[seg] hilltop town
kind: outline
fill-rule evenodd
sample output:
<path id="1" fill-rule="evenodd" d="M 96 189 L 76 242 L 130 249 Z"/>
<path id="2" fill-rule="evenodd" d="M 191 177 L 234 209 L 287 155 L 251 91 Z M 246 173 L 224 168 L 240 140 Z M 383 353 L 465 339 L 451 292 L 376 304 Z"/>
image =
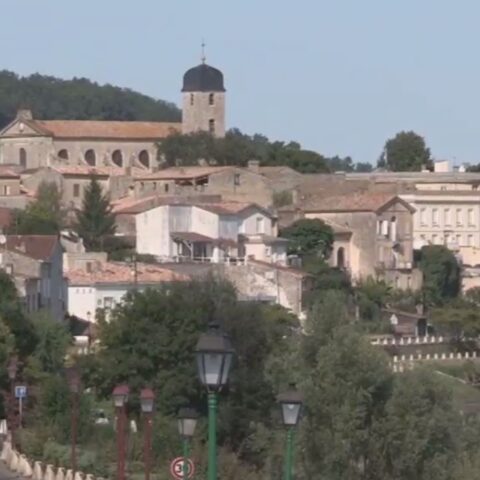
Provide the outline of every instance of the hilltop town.
<path id="1" fill-rule="evenodd" d="M 239 344 L 242 376 L 235 386 L 244 398 L 232 401 L 230 415 L 238 408 L 250 424 L 232 419 L 222 434 L 228 437 L 222 456 L 235 452 L 250 467 L 268 468 L 260 461 L 262 416 L 269 417 L 272 392 L 286 371 L 295 380 L 297 362 L 311 375 L 298 381 L 312 388 L 314 428 L 331 415 L 322 409 L 322 391 L 313 389 L 317 370 L 338 399 L 350 394 L 358 416 L 356 392 L 375 390 L 382 399 L 382 428 L 392 429 L 400 414 L 394 409 L 405 391 L 423 392 L 422 385 L 434 370 L 454 382 L 455 413 L 478 415 L 480 403 L 476 389 L 480 376 L 477 364 L 480 317 L 480 173 L 474 167 L 433 160 L 423 138 L 413 132 L 401 132 L 387 143 L 379 163 L 353 165 L 351 158 L 328 158 L 295 145 L 244 135 L 227 125 L 228 93 L 222 72 L 203 61 L 183 75 L 181 117 L 172 121 L 41 118 L 29 105 L 21 104 L 0 132 L 0 285 L 9 296 L 0 310 L 9 331 L 22 340 L 25 358 L 34 358 L 23 373 L 34 384 L 62 369 L 65 360 L 79 362 L 99 397 L 113 387 L 112 382 L 151 378 L 152 386 L 165 393 L 162 414 L 167 418 L 173 408 L 198 395 L 189 377 L 186 348 L 193 348 L 192 337 L 214 319 L 234 334 Z M 57 356 L 36 355 L 27 343 L 49 339 Z M 415 370 L 422 372 L 411 382 L 392 388 L 394 375 Z M 351 468 L 366 476 L 368 453 L 361 452 Z M 356 420 L 332 413 L 340 423 L 335 428 L 348 430 Z M 94 462 L 87 466 L 103 477 L 111 466 Z M 328 372 L 343 372 L 349 379 L 337 390 L 335 375 Z M 427 408 L 440 417 L 443 412 L 434 400 Z M 33 318 L 42 335 L 32 333 L 27 318 Z M 319 442 L 319 449 L 326 455 L 326 443 Z M 374 429 L 365 415 L 362 425 Z M 20 460 L 8 450 L 5 458 Z M 304 478 L 314 478 L 304 466 Z"/>

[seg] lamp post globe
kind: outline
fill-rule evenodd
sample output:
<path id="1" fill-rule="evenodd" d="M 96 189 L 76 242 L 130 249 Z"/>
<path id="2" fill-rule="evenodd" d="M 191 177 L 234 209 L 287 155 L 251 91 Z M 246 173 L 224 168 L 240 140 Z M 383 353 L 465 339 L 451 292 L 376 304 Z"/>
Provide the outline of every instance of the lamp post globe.
<path id="1" fill-rule="evenodd" d="M 227 384 L 229 374 L 233 359 L 234 353 L 229 336 L 222 332 L 217 324 L 211 324 L 207 333 L 201 335 L 196 346 L 195 351 L 198 373 L 201 383 L 210 391 L 217 392 Z"/>
<path id="2" fill-rule="evenodd" d="M 181 437 L 189 439 L 193 437 L 198 419 L 198 414 L 195 409 L 189 408 L 181 408 L 178 413 L 177 421 L 178 429 L 179 433 Z"/>
<path id="3" fill-rule="evenodd" d="M 153 390 L 149 388 L 144 388 L 143 390 L 142 388 L 140 395 L 141 409 L 143 413 L 152 413 L 154 409 L 154 402 L 155 396 Z"/>
<path id="4" fill-rule="evenodd" d="M 114 388 L 112 396 L 113 396 L 114 406 L 117 408 L 123 408 L 126 404 L 128 401 L 129 393 L 129 389 L 128 385 L 119 385 Z"/>
<path id="5" fill-rule="evenodd" d="M 289 390 L 279 394 L 277 397 L 277 401 L 278 401 L 281 407 L 282 419 L 284 426 L 289 427 L 296 427 L 298 424 L 300 418 L 303 405 L 303 395 L 292 387 Z"/>

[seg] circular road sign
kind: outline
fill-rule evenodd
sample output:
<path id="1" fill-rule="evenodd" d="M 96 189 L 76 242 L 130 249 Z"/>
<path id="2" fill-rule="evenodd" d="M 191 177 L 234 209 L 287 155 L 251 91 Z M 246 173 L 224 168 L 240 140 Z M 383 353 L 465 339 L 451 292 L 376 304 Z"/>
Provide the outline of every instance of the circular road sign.
<path id="1" fill-rule="evenodd" d="M 171 462 L 170 467 L 170 472 L 173 478 L 177 480 L 182 480 L 184 479 L 183 475 L 184 457 L 177 457 Z M 195 468 L 193 463 L 191 459 L 187 459 L 187 478 L 189 479 L 193 477 Z"/>

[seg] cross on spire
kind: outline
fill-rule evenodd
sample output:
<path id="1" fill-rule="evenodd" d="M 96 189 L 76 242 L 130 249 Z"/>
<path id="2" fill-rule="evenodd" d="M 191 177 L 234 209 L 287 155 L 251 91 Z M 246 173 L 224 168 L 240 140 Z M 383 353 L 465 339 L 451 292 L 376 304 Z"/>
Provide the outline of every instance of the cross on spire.
<path id="1" fill-rule="evenodd" d="M 202 39 L 202 43 L 201 45 L 202 51 L 201 60 L 204 65 L 206 61 L 206 59 L 205 49 L 206 45 L 204 39 Z"/>

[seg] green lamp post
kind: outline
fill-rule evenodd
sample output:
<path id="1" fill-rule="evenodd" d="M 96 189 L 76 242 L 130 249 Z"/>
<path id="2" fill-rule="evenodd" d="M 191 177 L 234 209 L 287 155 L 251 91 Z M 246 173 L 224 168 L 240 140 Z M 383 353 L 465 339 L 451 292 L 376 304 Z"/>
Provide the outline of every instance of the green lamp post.
<path id="1" fill-rule="evenodd" d="M 218 324 L 211 324 L 207 333 L 201 335 L 196 346 L 195 352 L 199 377 L 202 384 L 207 387 L 208 396 L 208 480 L 217 480 L 216 425 L 217 403 L 217 396 L 219 391 L 227 384 L 229 372 L 233 361 L 234 353 L 229 337 L 225 334 L 221 332 Z"/>
<path id="2" fill-rule="evenodd" d="M 198 413 L 194 409 L 188 408 L 181 408 L 178 413 L 178 427 L 179 433 L 182 439 L 183 449 L 183 479 L 187 480 L 189 473 L 189 469 L 188 462 L 190 454 L 190 442 L 195 430 L 198 418 Z"/>
<path id="3" fill-rule="evenodd" d="M 283 425 L 287 428 L 287 441 L 285 463 L 285 480 L 293 480 L 293 451 L 294 431 L 299 421 L 303 404 L 303 395 L 295 389 L 293 385 L 289 390 L 276 396 L 281 408 Z"/>

